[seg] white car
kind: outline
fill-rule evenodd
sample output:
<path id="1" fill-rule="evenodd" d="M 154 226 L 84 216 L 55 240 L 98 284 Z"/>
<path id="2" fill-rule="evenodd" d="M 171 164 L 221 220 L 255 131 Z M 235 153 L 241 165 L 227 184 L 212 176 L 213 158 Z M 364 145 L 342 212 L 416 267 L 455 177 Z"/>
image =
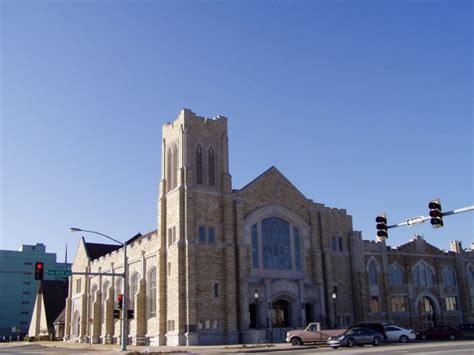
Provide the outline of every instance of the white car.
<path id="1" fill-rule="evenodd" d="M 397 342 L 406 343 L 408 342 L 416 339 L 416 334 L 414 330 L 412 329 L 407 329 L 394 325 L 388 325 L 384 327 L 387 335 L 387 341 L 390 342 Z"/>

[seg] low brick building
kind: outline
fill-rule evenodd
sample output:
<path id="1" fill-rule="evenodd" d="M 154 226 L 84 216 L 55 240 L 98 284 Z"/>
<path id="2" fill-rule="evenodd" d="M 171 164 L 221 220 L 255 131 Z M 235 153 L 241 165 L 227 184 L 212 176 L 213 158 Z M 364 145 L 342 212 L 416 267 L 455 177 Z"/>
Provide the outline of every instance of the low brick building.
<path id="1" fill-rule="evenodd" d="M 136 235 L 127 242 L 129 299 L 128 308 L 134 310 L 134 318 L 127 321 L 128 337 L 132 344 L 183 345 L 275 341 L 285 332 L 280 329 L 300 327 L 312 321 L 321 321 L 324 327 L 345 326 L 364 320 L 392 322 L 416 328 L 424 328 L 437 323 L 456 325 L 463 322 L 474 322 L 474 250 L 463 250 L 459 242 L 453 242 L 451 252 L 444 252 L 430 245 L 420 236 L 395 249 L 387 246 L 385 240 L 365 241 L 359 232 L 353 230 L 351 216 L 343 209 L 331 208 L 307 198 L 273 166 L 241 189 L 233 189 L 229 167 L 227 119 L 221 116 L 211 119 L 197 116 L 185 108 L 174 122 L 165 124 L 163 128 L 160 190 L 158 199 L 157 230 L 144 235 Z M 117 295 L 123 292 L 123 280 L 120 276 L 71 276 L 66 307 L 65 340 L 111 343 L 120 340 L 120 322 L 112 317 Z M 111 245 L 87 243 L 83 238 L 78 248 L 72 270 L 76 272 L 123 273 L 123 248 Z M 333 291 L 337 291 L 337 299 L 332 298 Z"/>

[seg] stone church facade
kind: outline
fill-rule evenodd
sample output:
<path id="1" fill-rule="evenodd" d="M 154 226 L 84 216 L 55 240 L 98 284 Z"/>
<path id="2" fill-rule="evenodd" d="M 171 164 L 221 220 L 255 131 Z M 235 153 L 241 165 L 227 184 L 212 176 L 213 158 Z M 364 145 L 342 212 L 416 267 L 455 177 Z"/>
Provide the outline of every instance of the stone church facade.
<path id="1" fill-rule="evenodd" d="M 129 308 L 134 310 L 134 318 L 127 321 L 129 342 L 134 344 L 175 345 L 250 343 L 276 340 L 277 329 L 302 327 L 311 321 L 320 321 L 324 327 L 344 327 L 359 321 L 371 320 L 419 328 L 441 323 L 455 325 L 474 321 L 474 249 L 464 250 L 459 242 L 452 242 L 451 251 L 446 252 L 429 245 L 420 235 L 398 248 L 389 247 L 385 240 L 367 241 L 362 239 L 361 233 L 353 230 L 351 217 L 344 209 L 332 208 L 308 199 L 273 166 L 241 189 L 232 189 L 232 179 L 229 169 L 227 118 L 221 116 L 211 119 L 198 116 L 184 108 L 175 121 L 163 126 L 161 177 L 158 201 L 157 230 L 131 238 L 127 243 Z M 120 322 L 112 317 L 118 294 L 123 293 L 123 278 L 99 275 L 89 276 L 75 275 L 70 277 L 66 311 L 65 340 L 98 343 L 114 343 L 120 340 Z M 72 272 L 123 273 L 123 248 L 113 245 L 88 243 L 82 238 L 74 259 Z M 331 299 L 335 290 L 337 299 Z"/>

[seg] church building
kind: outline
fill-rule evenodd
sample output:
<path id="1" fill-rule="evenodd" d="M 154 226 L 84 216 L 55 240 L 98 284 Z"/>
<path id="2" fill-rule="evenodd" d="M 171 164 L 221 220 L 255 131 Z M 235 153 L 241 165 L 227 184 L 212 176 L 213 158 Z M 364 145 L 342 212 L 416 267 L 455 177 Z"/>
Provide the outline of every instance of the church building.
<path id="1" fill-rule="evenodd" d="M 138 234 L 127 241 L 128 289 L 127 308 L 134 311 L 134 317 L 126 322 L 129 344 L 179 345 L 251 343 L 279 341 L 285 329 L 304 327 L 308 322 L 319 321 L 325 327 L 346 327 L 359 321 L 377 321 L 421 329 L 437 324 L 458 325 L 462 323 L 474 323 L 474 249 L 463 249 L 460 242 L 451 242 L 451 251 L 447 252 L 432 246 L 419 236 L 396 248 L 388 246 L 383 238 L 375 241 L 363 240 L 360 232 L 353 230 L 352 218 L 345 209 L 333 208 L 307 198 L 275 167 L 270 168 L 240 189 L 233 189 L 229 165 L 227 118 L 220 116 L 211 119 L 198 116 L 188 109 L 183 109 L 176 120 L 163 126 L 160 187 L 157 203 L 157 229 L 144 235 Z M 96 343 L 116 343 L 120 341 L 120 321 L 113 317 L 118 295 L 123 293 L 124 278 L 104 275 L 72 275 L 69 281 L 69 293 L 66 301 L 65 340 Z M 123 246 L 89 243 L 83 238 L 78 247 L 72 267 L 72 272 L 123 273 Z"/>

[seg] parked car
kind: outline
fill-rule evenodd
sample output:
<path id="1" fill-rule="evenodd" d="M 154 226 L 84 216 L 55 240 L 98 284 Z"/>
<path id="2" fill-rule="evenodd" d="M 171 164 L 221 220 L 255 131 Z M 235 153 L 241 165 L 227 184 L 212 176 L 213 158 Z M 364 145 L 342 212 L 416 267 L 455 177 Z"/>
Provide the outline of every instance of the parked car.
<path id="1" fill-rule="evenodd" d="M 368 328 L 372 329 L 381 334 L 383 335 L 382 340 L 385 341 L 387 340 L 387 335 L 383 324 L 375 322 L 363 322 L 354 325 L 349 328 L 349 329 L 355 327 L 361 327 Z"/>
<path id="2" fill-rule="evenodd" d="M 347 329 L 332 329 L 326 330 L 319 332 L 317 330 L 317 323 L 309 323 L 306 329 L 294 330 L 287 332 L 286 338 L 286 342 L 290 343 L 295 346 L 313 342 L 321 341 L 325 341 L 331 336 L 333 336 L 344 333 Z"/>
<path id="3" fill-rule="evenodd" d="M 427 339 L 434 339 L 445 338 L 453 340 L 457 338 L 463 337 L 465 335 L 461 331 L 447 325 L 442 325 L 438 326 L 435 326 L 429 329 L 417 332 L 417 338 L 424 340 Z"/>
<path id="4" fill-rule="evenodd" d="M 387 337 L 387 341 L 393 342 L 397 342 L 406 343 L 412 340 L 416 340 L 416 334 L 415 330 L 411 329 L 402 328 L 402 327 L 395 325 L 388 325 L 384 327 Z"/>
<path id="5" fill-rule="evenodd" d="M 464 336 L 469 337 L 474 337 L 474 324 L 462 324 L 458 326 L 458 330 L 462 331 L 464 335 Z"/>
<path id="6" fill-rule="evenodd" d="M 342 335 L 330 337 L 326 344 L 334 349 L 344 346 L 351 348 L 355 345 L 362 346 L 366 344 L 371 344 L 377 346 L 382 343 L 383 335 L 373 329 L 361 327 L 352 327 L 342 334 Z"/>

